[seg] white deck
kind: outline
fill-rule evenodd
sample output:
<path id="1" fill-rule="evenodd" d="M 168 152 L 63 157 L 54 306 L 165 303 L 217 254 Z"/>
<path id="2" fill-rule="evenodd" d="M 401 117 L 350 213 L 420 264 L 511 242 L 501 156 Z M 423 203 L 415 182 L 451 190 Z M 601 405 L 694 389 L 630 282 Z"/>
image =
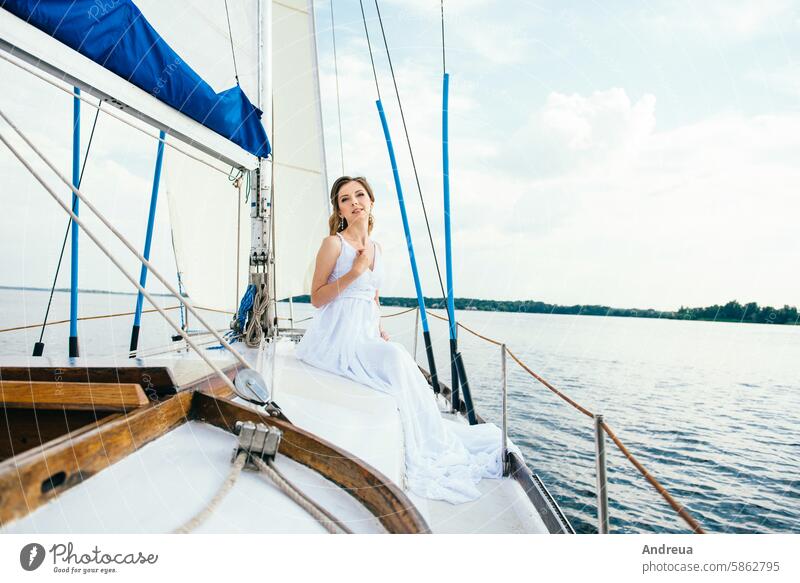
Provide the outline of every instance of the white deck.
<path id="1" fill-rule="evenodd" d="M 201 422 L 187 422 L 77 486 L 67 491 L 22 519 L 0 528 L 2 533 L 165 533 L 176 529 L 205 507 L 223 483 L 231 467 L 231 457 L 237 438 L 226 431 Z M 325 529 L 271 483 L 246 470 L 242 472 L 235 485 L 208 520 L 193 532 L 199 533 L 326 533 Z M 348 525 L 354 532 L 367 533 L 385 532 L 379 522 L 351 496 L 313 471 L 283 456 L 277 456 L 276 465 L 294 484 Z"/>
<path id="2" fill-rule="evenodd" d="M 56 498 L 22 519 L 0 527 L 0 532 L 86 533 L 145 533 L 170 532 L 188 520 L 211 499 L 228 474 L 236 437 L 220 429 L 198 422 L 188 422 Z M 294 357 L 294 343 L 284 339 L 277 345 L 274 399 L 293 423 L 356 455 L 402 487 L 404 471 L 403 432 L 393 398 L 361 384 L 306 365 Z M 435 533 L 548 533 L 545 525 L 521 487 L 512 479 L 484 480 L 478 485 L 484 495 L 476 501 L 459 505 L 424 499 L 405 491 Z M 246 470 L 214 514 L 195 532 L 220 533 L 323 533 L 325 529 L 277 489 Z M 384 532 L 382 526 L 355 499 L 313 471 L 281 455 L 275 463 L 296 485 L 358 533 Z M 258 352 L 246 348 L 245 355 L 254 361 Z M 231 363 L 230 356 L 221 355 L 221 364 Z M 442 414 L 447 422 L 461 422 L 446 414 Z M 187 354 L 180 358 L 198 358 Z"/>
<path id="3" fill-rule="evenodd" d="M 306 365 L 294 357 L 294 343 L 285 340 L 278 343 L 276 354 L 275 400 L 293 423 L 349 451 L 378 469 L 397 484 L 402 485 L 403 464 L 403 435 L 398 412 L 393 399 L 366 386 Z M 519 484 L 510 479 L 482 480 L 478 488 L 485 494 L 476 501 L 459 505 L 420 498 L 405 490 L 423 515 L 434 533 L 548 533 L 547 528 Z M 445 413 L 446 422 L 452 422 Z"/>

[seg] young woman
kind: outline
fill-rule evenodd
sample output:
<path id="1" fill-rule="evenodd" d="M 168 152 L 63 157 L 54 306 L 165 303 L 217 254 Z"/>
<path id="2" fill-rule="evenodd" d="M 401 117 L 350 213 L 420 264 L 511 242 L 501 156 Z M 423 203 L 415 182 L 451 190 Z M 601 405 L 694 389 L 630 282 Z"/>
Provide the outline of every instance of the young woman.
<path id="1" fill-rule="evenodd" d="M 445 500 L 454 504 L 476 499 L 481 495 L 476 485 L 483 477 L 499 478 L 502 473 L 501 431 L 493 424 L 466 425 L 443 420 L 432 391 L 413 359 L 401 344 L 391 341 L 380 325 L 379 292 L 384 267 L 380 246 L 370 238 L 374 222 L 372 210 L 376 198 L 366 178 L 343 176 L 334 182 L 330 194 L 333 212 L 329 220 L 330 236 L 324 238 L 317 256 L 311 291 L 311 303 L 318 309 L 313 321 L 296 349 L 297 357 L 308 364 L 352 379 L 393 396 L 399 409 L 404 435 L 407 485 L 413 493 L 426 498 Z"/>

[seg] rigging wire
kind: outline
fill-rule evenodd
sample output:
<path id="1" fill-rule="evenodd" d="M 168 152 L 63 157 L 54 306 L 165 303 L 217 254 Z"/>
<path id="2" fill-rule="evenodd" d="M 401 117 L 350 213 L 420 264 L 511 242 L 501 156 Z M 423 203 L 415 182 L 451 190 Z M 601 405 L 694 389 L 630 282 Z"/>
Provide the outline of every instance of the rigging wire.
<path id="1" fill-rule="evenodd" d="M 66 244 L 72 223 L 72 217 L 67 220 L 67 225 L 51 289 L 43 321 L 38 344 L 42 343 L 54 293 L 64 254 Z M 80 187 L 88 159 L 100 111 L 102 100 L 99 100 L 88 142 L 87 147 L 79 177 L 77 187 Z"/>
<path id="2" fill-rule="evenodd" d="M 240 85 L 237 66 L 232 33 L 231 25 L 227 0 L 224 0 L 226 16 L 229 34 L 229 37 L 232 55 L 235 77 L 236 83 L 238 87 Z"/>
<path id="3" fill-rule="evenodd" d="M 440 269 L 431 231 L 430 224 L 427 213 L 418 173 L 403 110 L 392 62 L 387 40 L 378 3 L 378 0 L 374 0 L 390 70 L 404 130 L 417 187 L 419 194 L 434 261 L 435 266 L 439 282 L 442 297 L 446 300 L 446 296 Z M 364 19 L 365 29 L 366 27 L 366 20 Z M 362 17 L 363 15 L 363 5 L 362 7 Z"/>
<path id="4" fill-rule="evenodd" d="M 443 0 L 441 0 L 441 20 L 442 42 L 442 53 L 443 73 L 446 73 L 445 44 L 445 28 L 444 17 Z"/>
<path id="5" fill-rule="evenodd" d="M 378 100 L 381 100 L 380 92 L 374 60 L 367 24 L 362 0 L 359 0 L 361 11 L 368 47 L 372 68 L 372 70 L 375 82 Z"/>
<path id="6" fill-rule="evenodd" d="M 342 175 L 345 175 L 345 169 L 343 147 L 342 124 L 341 114 L 340 97 L 337 54 L 336 45 L 336 39 L 334 17 L 334 2 L 331 0 L 331 28 L 333 40 L 333 51 L 336 86 L 336 99 L 338 115 L 339 133 L 341 168 Z"/>

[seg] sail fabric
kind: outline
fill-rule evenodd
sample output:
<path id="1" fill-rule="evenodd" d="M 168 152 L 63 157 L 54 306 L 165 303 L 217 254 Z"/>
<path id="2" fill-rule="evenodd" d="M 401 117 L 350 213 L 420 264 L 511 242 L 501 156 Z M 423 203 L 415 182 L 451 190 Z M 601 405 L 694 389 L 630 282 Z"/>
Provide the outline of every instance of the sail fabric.
<path id="1" fill-rule="evenodd" d="M 329 235 L 327 221 L 331 211 L 328 194 L 313 13 L 307 0 L 275 0 L 273 4 L 273 21 L 271 35 L 273 44 L 272 85 L 274 125 L 270 128 L 273 147 L 274 204 L 273 204 L 276 282 L 276 300 L 309 293 L 314 269 L 314 260 L 323 238 Z"/>
<path id="2" fill-rule="evenodd" d="M 0 0 L 0 6 L 160 100 L 238 145 L 255 156 L 264 157 L 269 155 L 271 147 L 261 121 L 262 111 L 253 105 L 239 85 L 218 93 L 202 78 L 162 38 L 131 0 L 116 0 L 112 2 L 98 2 L 94 0 Z"/>
<path id="3" fill-rule="evenodd" d="M 235 311 L 248 283 L 250 242 L 251 238 L 250 207 L 244 183 L 239 191 L 224 175 L 168 147 L 164 153 L 162 182 L 169 208 L 169 219 L 176 264 L 184 290 L 195 306 L 229 312 Z M 193 328 L 197 322 L 189 322 Z"/>

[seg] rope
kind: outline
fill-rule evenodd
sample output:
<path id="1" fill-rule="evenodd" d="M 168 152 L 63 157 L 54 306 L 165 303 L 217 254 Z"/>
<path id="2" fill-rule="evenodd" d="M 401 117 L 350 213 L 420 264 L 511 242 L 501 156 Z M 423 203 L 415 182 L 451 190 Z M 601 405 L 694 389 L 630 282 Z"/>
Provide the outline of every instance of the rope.
<path id="1" fill-rule="evenodd" d="M 678 504 L 670 494 L 666 490 L 633 456 L 604 421 L 601 425 L 605 431 L 614 442 L 620 450 L 670 505 L 692 529 L 695 534 L 705 534 L 704 530 L 682 505 Z"/>
<path id="2" fill-rule="evenodd" d="M 172 534 L 187 534 L 191 532 L 201 525 L 217 508 L 233 487 L 241 472 L 244 466 L 247 456 L 246 452 L 241 452 L 234 461 L 233 466 L 224 482 L 212 499 L 203 509 L 192 518 L 181 526 L 172 531 Z"/>
<path id="3" fill-rule="evenodd" d="M 301 491 L 292 485 L 277 469 L 273 463 L 268 463 L 257 457 L 251 457 L 258 468 L 260 477 L 266 481 L 271 479 L 283 493 L 307 512 L 332 534 L 337 534 L 341 533 L 352 534 L 352 531 L 325 509 L 314 502 Z M 246 452 L 242 451 L 238 454 L 226 479 L 213 497 L 205 507 L 188 521 L 181 526 L 173 530 L 171 534 L 187 534 L 193 531 L 203 523 L 215 512 L 222 501 L 229 493 L 241 474 L 248 456 Z"/>
<path id="4" fill-rule="evenodd" d="M 212 333 L 220 342 L 245 368 L 253 368 L 242 355 L 231 346 L 197 313 L 189 302 L 184 301 L 174 287 L 130 242 L 79 190 L 58 169 L 4 113 L 0 109 L 0 117 L 8 124 L 51 170 L 92 212 L 114 235 L 167 289 L 175 298 L 183 304 L 190 313 L 197 318 L 201 325 Z M 42 177 L 37 173 L 17 150 L 4 138 L 3 142 L 29 171 L 73 219 L 79 226 L 83 226 L 77 215 L 64 205 L 56 193 L 47 185 Z M 89 235 L 95 243 L 148 300 L 159 311 L 164 312 L 155 302 L 150 294 L 134 279 L 130 276 L 102 243 L 96 237 Z M 224 380 L 233 389 L 233 385 L 225 374 L 203 356 L 201 356 Z M 191 342 L 181 329 L 176 325 L 163 312 L 165 318 L 191 346 Z"/>
<path id="5" fill-rule="evenodd" d="M 300 506 L 320 523 L 330 534 L 338 534 L 342 533 L 353 534 L 349 529 L 325 509 L 314 502 L 301 491 L 295 487 L 278 471 L 273 462 L 266 462 L 257 457 L 253 457 L 252 459 L 259 469 L 260 475 L 265 480 L 270 479 L 291 499 Z"/>
<path id="6" fill-rule="evenodd" d="M 261 324 L 261 320 L 269 305 L 269 299 L 262 289 L 254 293 L 252 304 L 252 313 L 247 322 L 244 332 L 244 339 L 246 344 L 251 347 L 255 347 L 259 346 L 264 336 L 264 332 Z"/>
<path id="7" fill-rule="evenodd" d="M 78 321 L 92 320 L 109 318 L 134 315 L 136 312 L 126 312 L 122 313 L 116 313 L 103 315 L 87 316 L 77 318 Z M 4 329 L 0 329 L 0 333 L 36 328 L 43 325 L 41 323 L 29 325 L 19 326 Z M 64 324 L 70 322 L 69 318 L 68 319 L 51 322 L 50 325 Z M 173 306 L 164 308 L 165 311 L 179 309 L 181 306 Z M 141 311 L 143 314 L 158 311 L 154 309 L 149 309 Z"/>
<path id="8" fill-rule="evenodd" d="M 417 310 L 419 308 L 413 307 L 415 308 L 410 308 L 402 311 L 391 314 L 386 315 L 382 315 L 381 318 L 388 318 L 397 316 L 405 314 L 409 312 Z"/>
<path id="9" fill-rule="evenodd" d="M 231 24 L 230 21 L 228 5 L 227 0 L 224 1 L 225 9 L 230 41 L 236 83 L 238 87 L 240 85 L 239 80 L 234 47 L 232 36 Z"/>
<path id="10" fill-rule="evenodd" d="M 163 139 L 157 134 L 151 133 L 112 111 L 107 109 L 103 112 L 112 117 L 150 137 L 162 142 L 166 145 L 190 158 L 195 160 L 224 175 L 229 175 L 228 171 L 219 168 L 197 156 Z M 91 107 L 99 110 L 99 106 L 94 104 L 85 97 L 75 92 L 62 86 L 34 70 L 8 57 L 6 54 L 0 53 L 0 58 L 25 71 L 73 97 L 79 99 Z"/>
<path id="11" fill-rule="evenodd" d="M 554 387 L 544 379 L 534 372 L 526 365 L 510 350 L 506 347 L 506 352 L 527 372 L 542 384 L 579 411 L 590 418 L 594 418 L 594 414 L 582 406 Z"/>
<path id="12" fill-rule="evenodd" d="M 331 27 L 333 42 L 333 50 L 335 74 L 336 86 L 336 98 L 338 115 L 341 168 L 342 175 L 345 175 L 344 167 L 345 167 L 343 151 L 342 123 L 341 116 L 340 97 L 338 71 L 338 66 L 335 29 L 334 16 L 334 2 L 331 0 Z"/>
<path id="13" fill-rule="evenodd" d="M 655 478 L 638 462 L 605 422 L 600 425 L 622 453 L 690 527 L 694 533 L 706 533 L 699 524 L 683 506 L 679 504 Z M 583 414 L 593 419 L 596 415 L 557 389 L 522 362 L 511 350 L 506 347 L 506 353 L 527 372 L 543 385 Z M 470 333 L 490 343 L 500 346 L 502 343 L 482 335 L 458 322 L 458 326 Z M 428 314 L 441 320 L 447 321 L 447 319 L 426 310 Z"/>
<path id="14" fill-rule="evenodd" d="M 191 340 L 178 325 L 171 320 L 166 313 L 156 302 L 152 296 L 123 266 L 120 262 L 74 212 L 61 200 L 59 196 L 16 148 L 12 145 L 4 134 L 0 132 L 0 139 L 12 153 L 44 188 L 53 199 L 75 222 L 120 271 L 153 306 L 187 343 L 212 369 L 235 394 L 236 389 L 232 382 Z M 57 168 L 0 109 L 0 116 L 38 156 L 62 182 L 70 188 L 75 194 L 95 215 L 153 274 L 200 322 L 208 330 L 218 339 L 243 366 L 252 369 L 251 365 L 205 322 L 201 316 L 186 302 L 181 299 L 172 285 L 136 249 L 83 195 Z"/>
<path id="15" fill-rule="evenodd" d="M 205 311 L 224 314 L 228 315 L 232 315 L 236 313 L 237 312 L 232 312 L 228 310 L 217 309 L 197 306 L 194 306 L 195 309 Z"/>
<path id="16" fill-rule="evenodd" d="M 39 343 L 42 342 L 45 331 L 53 297 L 64 254 L 66 244 L 72 222 L 71 218 L 69 218 L 67 224 L 57 265 L 43 321 L 39 339 Z M 89 138 L 86 151 L 83 162 L 78 181 L 78 188 L 82 181 L 92 142 L 100 111 L 101 100 L 99 101 Z"/>

